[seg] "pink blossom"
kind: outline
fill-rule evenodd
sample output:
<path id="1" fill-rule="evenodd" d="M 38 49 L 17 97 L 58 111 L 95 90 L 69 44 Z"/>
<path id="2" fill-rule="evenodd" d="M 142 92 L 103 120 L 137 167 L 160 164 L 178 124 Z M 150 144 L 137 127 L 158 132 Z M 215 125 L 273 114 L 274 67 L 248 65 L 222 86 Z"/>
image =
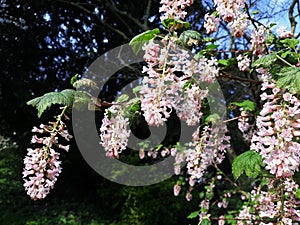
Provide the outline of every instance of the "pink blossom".
<path id="1" fill-rule="evenodd" d="M 247 55 L 244 56 L 240 55 L 236 58 L 238 62 L 238 66 L 241 71 L 248 71 L 250 66 L 250 63 L 251 61 Z"/>
<path id="2" fill-rule="evenodd" d="M 104 116 L 100 130 L 101 145 L 104 147 L 108 157 L 113 158 L 118 158 L 120 153 L 124 150 L 125 150 L 127 145 L 128 139 L 130 135 L 130 130 L 128 130 L 129 124 L 129 119 L 124 117 L 124 110 L 118 105 L 114 105 L 107 109 Z M 110 111 L 111 117 L 112 118 L 108 118 L 108 115 Z"/>

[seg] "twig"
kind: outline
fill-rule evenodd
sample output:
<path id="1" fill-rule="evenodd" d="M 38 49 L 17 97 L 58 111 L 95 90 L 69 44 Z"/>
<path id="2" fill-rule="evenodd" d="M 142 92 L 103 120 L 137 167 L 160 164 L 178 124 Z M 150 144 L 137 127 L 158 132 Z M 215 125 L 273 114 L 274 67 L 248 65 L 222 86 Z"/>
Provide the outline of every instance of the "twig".
<path id="1" fill-rule="evenodd" d="M 291 26 L 291 33 L 294 34 L 295 32 L 296 27 L 297 23 L 294 16 L 293 15 L 294 8 L 296 4 L 299 1 L 297 0 L 293 0 L 293 1 L 290 6 L 289 9 L 289 18 Z"/>
<path id="2" fill-rule="evenodd" d="M 236 80 L 244 82 L 248 82 L 257 84 L 261 84 L 262 82 L 260 81 L 251 79 L 243 78 L 231 75 L 228 73 L 224 71 L 220 71 L 219 77 L 226 78 L 234 80 Z"/>
<path id="3" fill-rule="evenodd" d="M 121 31 L 117 29 L 116 29 L 107 23 L 106 23 L 97 15 L 93 12 L 82 6 L 78 3 L 75 3 L 71 1 L 60 0 L 56 0 L 57 2 L 61 2 L 62 3 L 71 5 L 76 7 L 87 13 L 92 15 L 93 16 L 99 21 L 101 25 L 105 26 L 109 29 L 118 34 L 124 38 L 124 40 L 128 41 L 129 39 L 129 38 L 126 34 Z"/>

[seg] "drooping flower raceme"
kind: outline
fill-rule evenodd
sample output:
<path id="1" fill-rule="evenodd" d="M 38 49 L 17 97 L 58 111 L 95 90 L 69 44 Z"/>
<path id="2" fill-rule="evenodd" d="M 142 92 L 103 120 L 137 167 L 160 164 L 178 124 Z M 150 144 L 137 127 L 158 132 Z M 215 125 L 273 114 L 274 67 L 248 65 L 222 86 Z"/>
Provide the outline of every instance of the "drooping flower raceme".
<path id="1" fill-rule="evenodd" d="M 240 55 L 236 58 L 238 62 L 238 68 L 242 71 L 248 71 L 250 69 L 250 65 L 251 61 L 249 57 L 246 55 L 244 56 Z"/>
<path id="2" fill-rule="evenodd" d="M 257 30 L 252 31 L 251 35 L 251 39 L 250 44 L 251 42 L 250 50 L 252 50 L 254 55 L 261 56 L 265 53 L 266 50 L 265 43 L 267 37 L 268 31 L 263 26 L 259 26 Z"/>
<path id="3" fill-rule="evenodd" d="M 204 18 L 205 20 L 204 26 L 206 30 L 207 34 L 209 34 L 213 33 L 217 31 L 217 28 L 220 22 L 220 19 L 217 17 L 213 15 L 209 14 L 205 14 Z"/>
<path id="4" fill-rule="evenodd" d="M 162 21 L 166 19 L 171 18 L 175 20 L 180 20 L 184 19 L 187 13 L 184 9 L 189 6 L 193 4 L 193 0 L 161 0 L 160 2 L 162 5 L 159 10 L 159 12 L 161 12 L 164 14 L 160 17 Z"/>
<path id="5" fill-rule="evenodd" d="M 244 206 L 240 212 L 238 218 L 240 221 L 236 224 L 253 224 L 255 220 L 259 219 L 262 222 L 259 224 L 271 224 L 268 222 L 272 221 L 271 225 L 272 224 L 285 224 L 289 225 L 296 224 L 292 221 L 299 221 L 300 210 L 297 209 L 297 203 L 295 193 L 299 187 L 292 179 L 288 178 L 280 179 L 280 182 L 276 181 L 276 179 L 268 179 L 266 185 L 267 189 L 258 188 L 254 188 L 250 193 L 250 202 L 252 202 L 252 210 L 250 210 L 250 206 Z M 281 194 L 284 193 L 284 195 Z"/>
<path id="6" fill-rule="evenodd" d="M 230 137 L 226 135 L 227 129 L 226 125 L 220 121 L 212 127 L 206 126 L 204 127 L 201 135 L 199 135 L 199 129 L 193 134 L 194 141 L 189 144 L 190 148 L 186 150 L 185 154 L 187 163 L 188 174 L 192 180 L 198 180 L 203 177 L 204 174 L 209 166 L 219 164 L 222 162 L 225 157 L 225 154 L 230 145 L 229 143 Z"/>
<path id="7" fill-rule="evenodd" d="M 130 135 L 130 130 L 128 129 L 129 125 L 129 119 L 125 117 L 123 108 L 119 105 L 114 105 L 107 109 L 106 109 L 100 130 L 101 145 L 105 148 L 106 155 L 111 158 L 118 158 L 120 153 L 125 150 L 127 145 L 128 139 Z"/>
<path id="8" fill-rule="evenodd" d="M 261 93 L 261 99 L 266 101 L 256 121 L 257 131 L 252 138 L 251 148 L 257 151 L 263 158 L 267 169 L 278 178 L 283 177 L 291 177 L 294 173 L 294 172 L 299 170 L 300 160 L 300 145 L 298 142 L 300 134 L 300 100 L 293 95 L 276 87 L 272 81 L 265 81 L 261 88 L 267 91 L 272 91 L 268 93 L 267 92 Z"/>
<path id="9" fill-rule="evenodd" d="M 72 137 L 68 132 L 64 123 L 59 118 L 58 121 L 54 123 L 48 123 L 51 125 L 45 125 L 41 124 L 39 128 L 35 127 L 31 131 L 38 134 L 33 136 L 31 142 L 34 144 L 39 146 L 34 149 L 30 148 L 27 149 L 27 155 L 24 160 L 25 167 L 23 173 L 24 186 L 26 190 L 28 195 L 34 200 L 42 199 L 46 197 L 46 196 L 54 186 L 61 171 L 61 162 L 59 161 L 59 157 L 60 153 L 55 150 L 55 148 L 62 149 L 68 152 L 69 148 L 69 145 L 65 146 L 66 145 L 59 144 L 58 139 L 59 136 L 64 138 L 65 140 L 69 141 Z M 42 135 L 49 134 L 49 136 L 38 137 L 38 135 Z"/>
<path id="10" fill-rule="evenodd" d="M 236 1 L 232 0 L 215 0 L 216 8 L 217 13 L 218 11 L 219 18 L 227 22 L 231 31 L 231 32 L 234 36 L 234 37 L 238 38 L 242 37 L 247 27 L 249 21 L 246 14 L 242 10 L 245 6 L 246 1 L 244 0 L 240 0 Z M 208 33 L 208 34 L 213 32 L 216 31 L 216 25 L 218 20 L 212 15 L 207 15 L 209 14 L 205 15 L 205 21 L 206 19 L 205 25 L 204 25 Z"/>

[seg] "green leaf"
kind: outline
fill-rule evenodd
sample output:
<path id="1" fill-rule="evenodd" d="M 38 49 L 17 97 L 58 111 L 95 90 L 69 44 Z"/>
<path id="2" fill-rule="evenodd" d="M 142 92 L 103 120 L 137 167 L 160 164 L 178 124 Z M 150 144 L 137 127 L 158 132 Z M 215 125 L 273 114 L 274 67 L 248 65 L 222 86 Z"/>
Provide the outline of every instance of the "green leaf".
<path id="1" fill-rule="evenodd" d="M 190 28 L 190 24 L 191 23 L 180 20 L 175 20 L 171 18 L 168 18 L 162 21 L 162 25 L 167 29 L 170 29 L 172 26 L 175 30 L 176 29 L 186 28 L 186 29 Z"/>
<path id="2" fill-rule="evenodd" d="M 70 82 L 72 86 L 78 79 L 78 76 L 80 75 L 77 74 L 72 77 Z"/>
<path id="3" fill-rule="evenodd" d="M 287 47 L 294 49 L 296 49 L 297 45 L 299 44 L 299 40 L 298 39 L 290 38 L 292 39 L 288 39 L 280 40 L 281 44 L 282 42 L 284 46 Z"/>
<path id="4" fill-rule="evenodd" d="M 268 27 L 269 28 L 271 28 L 277 25 L 277 23 L 270 23 Z"/>
<path id="5" fill-rule="evenodd" d="M 232 58 L 230 59 L 220 59 L 218 60 L 218 64 L 223 66 L 227 67 L 236 63 L 236 60 Z"/>
<path id="6" fill-rule="evenodd" d="M 210 225 L 211 223 L 211 222 L 208 218 L 204 218 L 201 222 L 200 225 Z"/>
<path id="7" fill-rule="evenodd" d="M 256 104 L 252 101 L 248 100 L 244 100 L 239 102 L 233 102 L 229 104 L 237 106 L 241 108 L 242 108 L 247 111 L 254 111 L 256 107 Z"/>
<path id="8" fill-rule="evenodd" d="M 202 42 L 206 43 L 207 42 L 211 42 L 216 41 L 216 38 L 208 37 L 206 37 L 202 39 Z"/>
<path id="9" fill-rule="evenodd" d="M 140 102 L 138 101 L 136 102 L 130 106 L 130 110 L 135 112 L 140 110 Z"/>
<path id="10" fill-rule="evenodd" d="M 300 68 L 296 67 L 285 67 L 277 74 L 278 76 L 277 83 L 277 87 L 281 87 L 280 88 L 289 90 L 292 94 L 300 94 Z"/>
<path id="11" fill-rule="evenodd" d="M 296 198 L 298 198 L 299 200 L 300 196 L 300 189 L 297 189 L 296 194 L 295 192 Z"/>
<path id="12" fill-rule="evenodd" d="M 248 150 L 250 151 L 245 152 L 238 156 L 233 160 L 232 167 L 232 172 L 234 176 L 235 180 L 236 180 L 244 173 L 249 177 L 255 178 L 259 175 L 261 171 L 261 167 L 263 167 L 264 166 L 262 157 L 256 152 L 252 150 Z"/>
<path id="13" fill-rule="evenodd" d="M 259 11 L 257 10 L 255 10 L 251 13 L 254 15 L 260 14 L 259 13 Z"/>
<path id="14" fill-rule="evenodd" d="M 265 55 L 255 61 L 252 65 L 253 67 L 257 67 L 261 66 L 266 67 L 271 66 L 277 59 L 277 55 L 276 57 L 277 53 L 275 52 L 272 53 L 267 55 Z"/>
<path id="15" fill-rule="evenodd" d="M 55 104 L 60 104 L 68 107 L 72 107 L 74 100 L 74 96 L 76 91 L 72 89 L 67 89 L 60 92 L 53 92 L 47 93 L 42 96 L 35 98 L 27 102 L 27 105 L 30 105 L 37 108 L 38 112 L 38 117 L 42 117 L 41 116 L 46 109 Z"/>
<path id="16" fill-rule="evenodd" d="M 189 214 L 190 215 L 186 218 L 190 219 L 197 218 L 195 217 L 199 216 L 200 210 L 196 211 L 195 211 Z"/>
<path id="17" fill-rule="evenodd" d="M 92 99 L 91 95 L 88 93 L 84 91 L 77 91 L 75 94 L 75 96 L 73 106 L 74 107 L 78 110 L 82 110 L 86 108 L 87 105 L 89 109 L 90 108 L 93 106 L 93 110 L 97 109 L 96 108 Z"/>
<path id="18" fill-rule="evenodd" d="M 274 34 L 270 33 L 267 37 L 266 42 L 266 44 L 270 44 L 269 45 L 273 44 L 276 39 L 276 36 Z"/>
<path id="19" fill-rule="evenodd" d="M 138 87 L 137 85 L 134 89 L 133 87 L 133 90 L 132 90 L 134 94 L 138 93 L 139 92 L 142 90 L 142 86 L 140 84 Z"/>
<path id="20" fill-rule="evenodd" d="M 192 30 L 188 30 L 183 32 L 182 33 L 179 37 L 179 38 L 183 43 L 186 46 L 192 46 L 193 42 L 196 45 L 201 41 L 202 37 L 200 33 L 196 31 Z"/>
<path id="21" fill-rule="evenodd" d="M 205 122 L 209 123 L 210 121 L 213 125 L 214 124 L 220 119 L 220 116 L 217 114 L 212 114 L 206 117 Z"/>
<path id="22" fill-rule="evenodd" d="M 281 52 L 281 57 L 284 58 L 285 58 L 292 53 L 290 52 L 292 51 L 286 51 L 282 53 Z"/>
<path id="23" fill-rule="evenodd" d="M 118 97 L 116 102 L 118 103 L 122 103 L 128 100 L 129 98 L 130 97 L 126 94 L 123 94 Z"/>
<path id="24" fill-rule="evenodd" d="M 73 87 L 77 89 L 75 90 L 77 90 L 83 87 L 88 87 L 93 89 L 97 89 L 98 88 L 96 83 L 95 82 L 91 80 L 86 78 L 81 78 L 83 79 L 78 80 L 73 83 Z"/>
<path id="25" fill-rule="evenodd" d="M 210 51 L 213 50 L 218 49 L 216 48 L 220 45 L 213 44 L 211 44 L 207 46 L 206 47 L 205 49 Z"/>
<path id="26" fill-rule="evenodd" d="M 136 36 L 131 40 L 129 44 L 132 48 L 134 53 L 136 54 L 140 51 L 141 51 L 144 44 L 150 42 L 148 41 L 152 39 L 161 32 L 160 31 L 158 28 L 154 28 L 156 29 L 146 31 Z"/>

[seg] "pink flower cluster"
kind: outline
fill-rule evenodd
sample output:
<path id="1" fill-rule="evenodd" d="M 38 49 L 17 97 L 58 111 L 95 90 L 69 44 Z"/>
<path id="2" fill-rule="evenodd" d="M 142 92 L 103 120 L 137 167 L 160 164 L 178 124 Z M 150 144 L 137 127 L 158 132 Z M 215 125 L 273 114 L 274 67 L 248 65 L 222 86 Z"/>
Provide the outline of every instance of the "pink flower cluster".
<path id="1" fill-rule="evenodd" d="M 189 185 L 194 186 L 195 182 L 201 179 L 205 173 L 208 167 L 212 165 L 219 164 L 223 161 L 226 152 L 230 145 L 229 143 L 230 137 L 226 135 L 227 129 L 226 125 L 220 121 L 212 127 L 206 126 L 203 129 L 201 136 L 200 134 L 199 128 L 194 132 L 193 137 L 193 142 L 190 142 L 188 148 L 184 150 L 176 152 L 174 170 L 175 174 L 180 174 L 180 164 L 183 162 L 187 162 L 187 172 L 189 176 Z"/>
<path id="2" fill-rule="evenodd" d="M 271 89 L 271 92 L 265 92 L 261 94 L 261 99 L 266 101 L 256 121 L 257 131 L 253 136 L 252 139 L 251 149 L 256 150 L 263 158 L 266 165 L 266 169 L 270 170 L 271 173 L 276 175 L 276 177 L 291 177 L 295 171 L 298 171 L 300 163 L 300 145 L 298 142 L 300 134 L 300 100 L 291 94 L 275 87 L 275 83 L 265 81 L 261 88 L 267 91 Z"/>
<path id="3" fill-rule="evenodd" d="M 253 125 L 249 123 L 249 113 L 250 115 L 249 111 L 246 111 L 242 108 L 240 108 L 240 112 L 241 112 L 240 116 L 238 120 L 238 128 L 242 133 L 243 136 L 245 140 L 250 141 L 251 141 L 253 134 Z"/>
<path id="4" fill-rule="evenodd" d="M 205 14 L 204 19 L 205 21 L 204 26 L 208 35 L 209 34 L 216 32 L 219 24 L 220 23 L 220 19 L 217 17 L 213 15 L 209 14 Z"/>
<path id="5" fill-rule="evenodd" d="M 216 16 L 207 14 L 206 16 L 205 14 L 205 22 L 204 26 L 206 29 L 208 34 L 215 32 L 217 28 L 217 24 L 218 24 L 221 18 L 222 19 L 227 22 L 228 22 L 229 27 L 234 36 L 238 38 L 242 37 L 248 25 L 249 20 L 248 22 L 247 16 L 242 10 L 245 6 L 246 0 L 240 0 L 236 1 L 232 0 L 215 0 L 216 6 L 217 4 L 216 10 L 220 19 L 219 20 Z"/>
<path id="6" fill-rule="evenodd" d="M 226 150 L 230 147 L 229 141 L 230 137 L 226 135 L 227 129 L 226 125 L 220 121 L 212 127 L 206 126 L 203 129 L 201 136 L 199 134 L 199 129 L 193 134 L 194 141 L 190 143 L 189 150 L 188 148 L 185 152 L 187 164 L 187 172 L 190 176 L 191 181 L 190 182 L 192 185 L 194 181 L 201 179 L 202 178 L 208 167 L 212 165 L 221 163 L 225 157 Z"/>
<path id="7" fill-rule="evenodd" d="M 177 20 L 184 19 L 187 13 L 184 9 L 189 6 L 193 4 L 193 0 L 162 0 L 159 2 L 163 5 L 159 8 L 159 12 L 165 13 L 160 17 L 161 21 L 170 18 Z"/>
<path id="8" fill-rule="evenodd" d="M 208 94 L 207 90 L 201 90 L 199 86 L 195 84 L 191 84 L 188 88 L 184 88 L 188 80 L 190 80 L 192 76 L 196 81 L 210 83 L 214 82 L 219 73 L 216 65 L 217 63 L 215 59 L 211 59 L 201 58 L 197 61 L 192 59 L 188 51 L 178 48 L 173 40 L 171 39 L 161 46 L 158 44 L 151 41 L 143 48 L 145 51 L 144 59 L 148 63 L 147 67 L 144 67 L 143 72 L 149 74 L 143 78 L 142 85 L 142 90 L 140 91 L 141 99 L 141 107 L 144 116 L 148 124 L 152 126 L 160 126 L 168 119 L 173 108 L 175 109 L 179 118 L 185 121 L 189 125 L 194 125 L 198 122 L 202 115 L 201 110 L 201 102 Z M 180 72 L 183 74 L 180 77 L 176 76 L 173 72 Z"/>
<path id="9" fill-rule="evenodd" d="M 265 28 L 265 27 L 261 25 L 261 26 L 257 27 L 259 28 L 255 30 L 251 33 L 251 37 L 250 44 L 251 42 L 250 50 L 253 51 L 253 54 L 259 56 L 263 55 L 265 53 L 266 49 L 265 43 L 267 36 L 268 32 Z"/>
<path id="10" fill-rule="evenodd" d="M 118 158 L 120 153 L 125 150 L 127 145 L 128 139 L 130 135 L 130 130 L 128 129 L 129 125 L 129 119 L 125 117 L 123 108 L 119 105 L 114 105 L 107 109 L 106 109 L 105 113 L 100 130 L 101 145 L 105 148 L 106 155 L 111 158 Z"/>
<path id="11" fill-rule="evenodd" d="M 238 65 L 239 70 L 244 71 L 249 71 L 250 67 L 251 60 L 250 59 L 247 55 L 240 55 L 235 59 L 237 59 Z"/>
<path id="12" fill-rule="evenodd" d="M 255 210 L 250 210 L 250 206 L 246 207 L 244 206 L 243 210 L 239 214 L 239 219 L 242 219 L 236 224 L 253 224 L 253 220 L 257 220 L 256 215 L 262 221 L 260 224 L 268 225 L 275 223 L 263 222 L 270 219 L 276 220 L 276 224 L 281 224 L 292 225 L 294 221 L 299 221 L 300 210 L 296 209 L 297 205 L 295 193 L 299 187 L 294 181 L 288 178 L 284 178 L 280 183 L 273 179 L 269 179 L 267 185 L 267 192 L 265 189 L 257 188 L 251 191 L 250 196 L 250 200 L 254 203 L 253 208 Z M 284 196 L 281 194 L 284 193 Z"/>
<path id="13" fill-rule="evenodd" d="M 276 31 L 280 38 L 292 38 L 293 36 L 293 34 L 290 30 L 289 32 L 286 27 L 282 26 L 280 27 L 279 27 Z"/>
<path id="14" fill-rule="evenodd" d="M 69 145 L 65 146 L 58 143 L 58 135 L 69 141 L 72 137 L 68 132 L 64 123 L 60 121 L 58 126 L 57 123 L 52 123 L 48 126 L 41 124 L 39 128 L 35 127 L 33 128 L 32 132 L 43 134 L 49 133 L 50 136 L 39 138 L 36 134 L 32 138 L 32 143 L 41 145 L 43 146 L 33 149 L 29 148 L 26 156 L 24 160 L 25 167 L 23 173 L 24 186 L 27 193 L 33 200 L 43 199 L 50 191 L 53 188 L 62 169 L 61 167 L 61 163 L 59 160 L 59 153 L 54 150 L 55 146 L 66 151 L 70 150 L 69 149 Z"/>

